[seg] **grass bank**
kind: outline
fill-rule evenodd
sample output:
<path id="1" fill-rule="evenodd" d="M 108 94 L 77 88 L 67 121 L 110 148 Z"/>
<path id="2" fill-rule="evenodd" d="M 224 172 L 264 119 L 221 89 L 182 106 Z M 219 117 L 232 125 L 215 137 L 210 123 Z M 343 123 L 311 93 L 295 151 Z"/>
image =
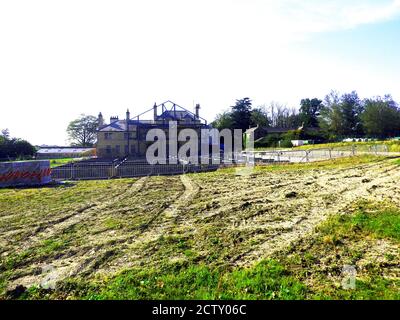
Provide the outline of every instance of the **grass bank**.
<path id="1" fill-rule="evenodd" d="M 302 146 L 294 148 L 294 150 L 305 150 L 323 148 L 349 148 L 353 146 L 355 146 L 360 149 L 363 150 L 363 149 L 367 150 L 369 147 L 380 146 L 384 145 L 388 148 L 388 152 L 400 152 L 400 141 L 393 141 L 389 140 L 391 141 L 385 141 L 363 142 L 341 142 L 335 143 L 319 144 Z"/>

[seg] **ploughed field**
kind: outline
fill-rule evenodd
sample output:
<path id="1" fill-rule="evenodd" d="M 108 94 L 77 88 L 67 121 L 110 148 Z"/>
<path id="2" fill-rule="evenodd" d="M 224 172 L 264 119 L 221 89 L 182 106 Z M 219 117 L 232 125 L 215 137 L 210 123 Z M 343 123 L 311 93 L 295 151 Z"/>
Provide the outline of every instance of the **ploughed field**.
<path id="1" fill-rule="evenodd" d="M 267 299 L 352 298 L 356 299 L 399 298 L 400 262 L 399 244 L 400 164 L 394 159 L 367 156 L 320 163 L 258 167 L 252 172 L 242 173 L 241 169 L 230 168 L 209 173 L 113 180 L 70 182 L 43 188 L 21 188 L 0 190 L 0 298 L 58 298 L 62 299 L 77 298 L 154 298 Z M 353 265 L 357 271 L 356 289 L 346 290 L 341 286 L 343 265 Z"/>

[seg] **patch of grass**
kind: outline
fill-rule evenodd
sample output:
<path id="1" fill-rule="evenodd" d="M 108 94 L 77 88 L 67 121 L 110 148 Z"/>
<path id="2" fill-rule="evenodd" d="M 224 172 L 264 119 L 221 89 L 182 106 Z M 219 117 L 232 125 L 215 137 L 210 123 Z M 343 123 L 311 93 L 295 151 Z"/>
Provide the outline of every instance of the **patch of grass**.
<path id="1" fill-rule="evenodd" d="M 222 284 L 223 294 L 219 297 L 226 299 L 274 299 L 285 300 L 304 299 L 307 292 L 307 287 L 297 280 L 280 264 L 274 260 L 265 260 L 249 269 L 242 269 L 236 270 L 226 276 Z"/>
<path id="2" fill-rule="evenodd" d="M 391 238 L 400 241 L 400 211 L 391 210 L 390 211 L 386 211 L 370 213 L 360 212 L 352 219 L 352 223 L 353 223 L 355 227 L 359 227 L 364 230 L 370 232 L 379 237 L 384 238 Z"/>
<path id="3" fill-rule="evenodd" d="M 281 300 L 294 299 L 301 299 L 305 297 L 307 290 L 305 286 L 293 278 L 285 268 L 274 260 L 265 260 L 251 268 L 231 270 L 231 271 L 208 267 L 204 265 L 170 265 L 163 270 L 140 268 L 128 270 L 102 283 L 84 282 L 70 279 L 59 286 L 60 294 L 68 293 L 71 298 L 97 299 L 185 299 L 197 299 L 201 300 L 208 299 L 224 300 L 229 299 L 241 300 L 246 299 L 277 299 Z M 31 288 L 23 298 L 40 298 L 40 291 Z M 53 293 L 53 297 L 59 297 L 57 290 Z"/>
<path id="4" fill-rule="evenodd" d="M 323 148 L 350 148 L 354 146 L 359 150 L 367 151 L 376 146 L 380 146 L 384 145 L 389 152 L 400 152 L 400 141 L 395 141 L 390 140 L 386 141 L 379 141 L 357 142 L 343 142 L 331 143 L 311 145 L 306 145 L 294 148 L 296 150 L 305 150 Z M 383 151 L 385 150 L 380 150 Z"/>
<path id="5" fill-rule="evenodd" d="M 122 228 L 122 222 L 114 218 L 107 218 L 104 222 L 105 227 L 108 229 L 118 229 Z"/>
<path id="6" fill-rule="evenodd" d="M 314 162 L 306 163 L 295 163 L 281 164 L 277 164 L 262 166 L 256 166 L 256 170 L 261 171 L 269 171 L 304 170 L 328 169 L 347 168 L 362 164 L 378 162 L 382 161 L 386 159 L 385 157 L 368 155 L 359 156 L 342 158 L 330 160 Z"/>
<path id="7" fill-rule="evenodd" d="M 53 168 L 61 166 L 65 164 L 67 164 L 73 162 L 81 161 L 82 160 L 86 158 L 62 158 L 60 159 L 48 159 L 50 162 L 50 168 Z"/>
<path id="8" fill-rule="evenodd" d="M 367 258 L 371 243 L 376 243 L 377 239 L 382 239 L 396 246 L 400 239 L 400 210 L 389 203 L 379 203 L 361 202 L 353 208 L 352 213 L 331 217 L 317 229 L 318 233 L 311 242 L 301 241 L 298 246 L 292 248 L 278 259 L 298 280 L 309 284 L 309 289 L 312 293 L 307 296 L 311 299 L 352 299 L 359 300 L 400 299 L 400 279 L 395 277 L 387 278 L 385 274 L 385 266 L 396 265 L 400 258 L 398 254 L 382 252 L 376 252 L 377 258 L 373 254 L 369 259 L 367 266 L 360 270 L 356 277 L 356 288 L 352 290 L 343 289 L 340 282 L 343 278 L 342 271 L 343 266 L 347 264 L 356 266 L 358 261 Z"/>
<path id="9" fill-rule="evenodd" d="M 62 249 L 66 247 L 68 242 L 57 239 L 49 239 L 43 241 L 41 247 L 39 247 L 39 252 L 42 254 L 46 255 Z"/>
<path id="10" fill-rule="evenodd" d="M 382 210 L 376 209 L 371 211 L 371 208 L 366 204 L 362 204 L 355 214 L 350 216 L 344 216 L 344 215 L 332 218 L 322 225 L 320 229 L 322 233 L 326 234 L 323 238 L 325 243 L 330 243 L 335 244 L 341 237 L 350 235 L 355 232 L 363 232 L 381 238 L 388 238 L 392 240 L 400 241 L 400 210 L 393 208 L 387 208 Z"/>
<path id="11" fill-rule="evenodd" d="M 372 277 L 367 280 L 356 280 L 355 284 L 357 289 L 351 290 L 346 290 L 341 288 L 333 287 L 326 287 L 323 292 L 317 292 L 311 297 L 316 300 L 333 300 L 331 299 L 340 300 L 400 300 L 400 281 L 387 280 L 381 277 Z"/>
<path id="12" fill-rule="evenodd" d="M 343 168 L 351 168 L 355 166 L 370 163 L 375 163 L 389 159 L 383 156 L 365 155 L 361 156 L 347 157 L 328 160 L 305 163 L 290 163 L 278 164 L 256 165 L 254 173 L 258 173 L 268 171 L 280 172 L 281 171 L 295 171 L 318 170 L 325 170 Z M 232 167 L 230 168 L 223 168 L 214 173 L 214 175 L 229 174 L 235 174 L 237 168 Z M 207 173 L 207 176 L 212 176 L 212 173 Z M 398 162 L 400 165 L 400 160 Z M 199 174 L 200 176 L 203 174 Z"/>
<path id="13" fill-rule="evenodd" d="M 33 252 L 32 250 L 26 250 L 18 254 L 12 254 L 3 260 L 2 258 L 0 261 L 0 270 L 11 270 L 13 269 L 25 261 Z"/>

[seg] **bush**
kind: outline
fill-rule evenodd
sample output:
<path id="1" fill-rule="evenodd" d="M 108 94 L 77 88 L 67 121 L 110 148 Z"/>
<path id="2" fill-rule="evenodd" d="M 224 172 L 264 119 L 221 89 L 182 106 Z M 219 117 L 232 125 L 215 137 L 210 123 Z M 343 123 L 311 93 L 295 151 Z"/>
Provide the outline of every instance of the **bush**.
<path id="1" fill-rule="evenodd" d="M 274 148 L 279 146 L 279 141 L 281 140 L 281 136 L 277 134 L 272 134 L 264 137 L 255 142 L 255 148 L 262 148 L 269 147 Z"/>
<path id="2" fill-rule="evenodd" d="M 290 141 L 292 140 L 282 140 L 280 144 L 281 147 L 284 148 L 292 148 L 293 146 L 292 142 Z"/>
<path id="3" fill-rule="evenodd" d="M 14 139 L 9 139 L 5 137 L 1 137 L 0 142 L 0 159 L 15 159 L 22 160 L 27 158 L 31 158 L 35 155 L 36 151 L 35 147 L 28 142 L 24 140 L 13 138 Z"/>

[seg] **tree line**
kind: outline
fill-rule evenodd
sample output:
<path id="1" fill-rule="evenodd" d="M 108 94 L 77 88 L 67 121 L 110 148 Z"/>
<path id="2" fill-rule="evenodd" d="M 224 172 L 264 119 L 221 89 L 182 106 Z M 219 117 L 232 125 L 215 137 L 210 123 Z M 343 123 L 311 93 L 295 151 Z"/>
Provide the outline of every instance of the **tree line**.
<path id="1" fill-rule="evenodd" d="M 10 138 L 10 134 L 8 129 L 3 129 L 0 133 L 0 160 L 8 160 L 23 159 L 30 158 L 34 156 L 36 152 L 36 148 L 26 141 L 22 139 L 16 138 Z"/>
<path id="2" fill-rule="evenodd" d="M 300 108 L 290 108 L 277 102 L 253 108 L 251 98 L 240 99 L 226 111 L 218 114 L 212 125 L 218 129 L 241 129 L 245 131 L 251 127 L 279 128 L 302 131 L 307 136 L 314 136 L 317 140 L 334 141 L 345 138 L 358 138 L 365 137 L 385 139 L 391 137 L 400 136 L 400 111 L 399 104 L 389 95 L 365 99 L 361 99 L 355 90 L 350 93 L 340 94 L 333 90 L 322 100 L 315 98 L 308 98 L 300 100 Z"/>

